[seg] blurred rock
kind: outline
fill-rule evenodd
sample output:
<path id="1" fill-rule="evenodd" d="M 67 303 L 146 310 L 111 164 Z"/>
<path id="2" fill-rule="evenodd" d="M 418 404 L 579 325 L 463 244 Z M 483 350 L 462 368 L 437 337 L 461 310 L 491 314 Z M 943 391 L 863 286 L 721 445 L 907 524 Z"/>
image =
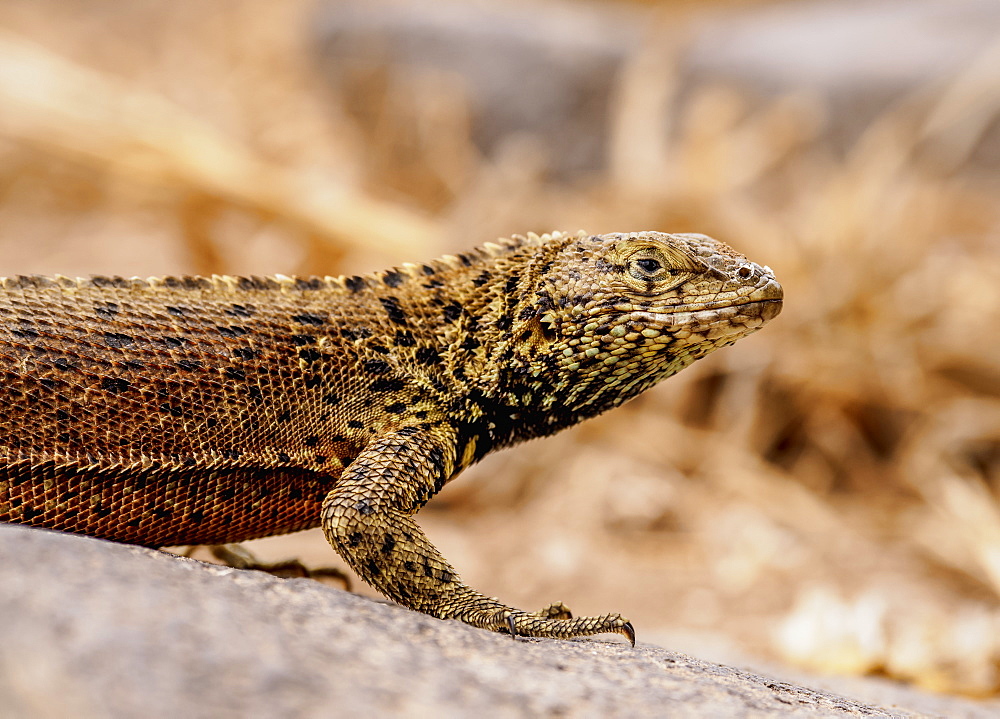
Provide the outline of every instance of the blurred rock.
<path id="1" fill-rule="evenodd" d="M 542 140 L 551 169 L 558 175 L 571 175 L 601 167 L 606 150 L 608 117 L 618 71 L 641 37 L 633 15 L 625 9 L 557 3 L 508 4 L 501 2 L 469 3 L 458 0 L 434 2 L 336 0 L 322 4 L 314 28 L 324 73 L 344 96 L 347 111 L 361 114 L 375 85 L 412 85 L 418 72 L 438 71 L 458 81 L 471 106 L 473 141 L 489 156 L 510 138 L 522 134 Z"/>
<path id="2" fill-rule="evenodd" d="M 949 123 L 948 113 L 963 115 L 967 148 L 981 162 L 1000 164 L 1000 128 L 993 122 L 999 102 L 997 72 L 989 73 L 989 52 L 1000 53 L 1000 4 L 992 0 L 876 0 L 859 4 L 820 0 L 757 6 L 737 11 L 658 15 L 649 8 L 607 3 L 532 2 L 526 3 L 396 0 L 329 0 L 321 5 L 314 28 L 324 73 L 341 94 L 348 112 L 363 116 L 372 90 L 412 85 L 420 71 L 443 72 L 459 82 L 470 104 L 473 141 L 490 157 L 510 139 L 525 136 L 537 139 L 549 171 L 563 178 L 605 167 L 620 74 L 654 31 L 657 43 L 681 47 L 676 111 L 703 82 L 722 81 L 760 99 L 805 92 L 821 99 L 828 109 L 828 131 L 841 146 L 848 145 L 873 119 L 911 92 L 964 78 L 965 85 L 947 99 L 938 122 Z M 979 71 L 966 72 L 979 60 Z"/>
<path id="3" fill-rule="evenodd" d="M 806 90 L 822 98 L 829 108 L 830 130 L 844 144 L 853 139 L 883 112 L 912 93 L 926 89 L 938 91 L 953 85 L 958 91 L 940 101 L 942 105 L 951 102 L 953 111 L 973 115 L 986 111 L 986 122 L 996 117 L 1000 96 L 995 89 L 1000 85 L 1000 6 L 995 0 L 881 0 L 848 4 L 837 0 L 813 0 L 752 8 L 713 19 L 702 25 L 684 61 L 684 72 L 690 84 L 721 79 L 758 95 L 773 96 Z M 978 160 L 1000 164 L 1000 127 L 994 126 L 989 138 L 979 144 Z M 980 96 L 975 100 L 963 96 L 970 90 Z M 981 93 L 975 92 L 977 83 L 983 85 Z"/>
<path id="4" fill-rule="evenodd" d="M 261 573 L 228 569 L 141 548 L 0 523 L 0 715 L 28 719 L 55 717 L 183 717 L 434 716 L 626 716 L 723 717 L 764 716 L 825 717 L 848 716 L 890 717 L 923 716 L 915 711 L 887 710 L 644 645 L 634 650 L 619 641 L 518 640 L 429 617 L 302 580 L 280 580 Z M 966 702 L 938 698 L 929 705 L 952 716 L 981 716 Z M 921 702 L 919 693 L 912 692 L 913 707 Z"/>

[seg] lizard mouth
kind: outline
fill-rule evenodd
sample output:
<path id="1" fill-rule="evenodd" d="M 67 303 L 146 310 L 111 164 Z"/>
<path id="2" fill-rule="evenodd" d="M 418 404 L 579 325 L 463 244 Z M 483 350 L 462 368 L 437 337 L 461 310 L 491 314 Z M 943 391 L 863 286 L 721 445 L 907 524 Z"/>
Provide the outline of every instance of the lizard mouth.
<path id="1" fill-rule="evenodd" d="M 730 311 L 734 310 L 741 315 L 760 316 L 764 321 L 768 321 L 780 314 L 783 304 L 783 290 L 780 284 L 772 278 L 768 277 L 764 283 L 753 290 L 749 295 L 731 300 L 718 300 L 697 305 L 676 308 L 679 312 Z"/>
<path id="2" fill-rule="evenodd" d="M 745 303 L 739 307 L 748 309 L 752 308 L 752 312 L 748 313 L 760 316 L 763 321 L 767 322 L 773 319 L 779 315 L 783 306 L 783 300 L 779 299 L 767 299 L 765 300 L 753 301 Z"/>

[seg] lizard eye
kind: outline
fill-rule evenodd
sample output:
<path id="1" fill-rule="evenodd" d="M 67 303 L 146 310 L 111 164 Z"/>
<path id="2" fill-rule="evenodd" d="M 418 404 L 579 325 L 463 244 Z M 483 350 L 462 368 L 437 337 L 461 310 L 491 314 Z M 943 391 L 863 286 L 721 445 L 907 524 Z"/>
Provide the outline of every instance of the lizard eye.
<path id="1" fill-rule="evenodd" d="M 641 270 L 647 274 L 652 275 L 658 272 L 662 266 L 660 262 L 654 259 L 645 258 L 636 260 L 636 264 Z"/>
<path id="2" fill-rule="evenodd" d="M 649 257 L 640 257 L 632 260 L 629 264 L 629 269 L 632 276 L 637 279 L 642 281 L 661 280 L 665 269 L 663 264 L 660 260 Z"/>

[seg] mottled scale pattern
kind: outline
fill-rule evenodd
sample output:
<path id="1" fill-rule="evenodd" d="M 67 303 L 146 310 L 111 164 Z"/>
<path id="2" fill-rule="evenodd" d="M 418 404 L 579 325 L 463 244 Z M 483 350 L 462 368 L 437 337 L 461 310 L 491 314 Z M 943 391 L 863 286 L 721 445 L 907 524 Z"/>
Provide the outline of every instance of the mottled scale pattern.
<path id="1" fill-rule="evenodd" d="M 494 449 L 554 432 L 612 408 L 706 354 L 754 331 L 778 313 L 783 295 L 771 272 L 706 236 L 645 232 L 592 236 L 585 233 L 517 236 L 454 256 L 355 277 L 10 278 L 0 281 L 0 371 L 5 412 L 0 419 L 0 519 L 150 546 L 231 542 L 322 526 L 331 544 L 362 577 L 390 598 L 423 612 L 513 634 L 561 637 L 616 631 L 634 639 L 632 627 L 620 614 L 575 618 L 560 602 L 535 613 L 517 610 L 466 587 L 414 522 L 413 516 L 449 479 Z"/>

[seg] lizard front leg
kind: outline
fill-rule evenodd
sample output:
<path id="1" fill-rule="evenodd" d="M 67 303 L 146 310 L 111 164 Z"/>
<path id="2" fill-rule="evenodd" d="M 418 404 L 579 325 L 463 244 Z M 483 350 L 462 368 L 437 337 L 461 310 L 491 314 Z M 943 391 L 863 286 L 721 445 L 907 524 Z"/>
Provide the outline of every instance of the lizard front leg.
<path id="1" fill-rule="evenodd" d="M 634 631 L 631 624 L 619 614 L 573 618 L 565 607 L 558 603 L 537 613 L 519 610 L 485 596 L 462 583 L 457 574 L 414 521 L 413 516 L 443 485 L 455 468 L 455 439 L 453 431 L 445 425 L 428 428 L 407 427 L 374 440 L 353 462 L 323 502 L 322 524 L 326 537 L 346 562 L 368 583 L 388 597 L 401 604 L 436 617 L 458 619 L 477 627 L 524 636 L 566 638 L 612 632 L 625 635 L 634 646 Z"/>

